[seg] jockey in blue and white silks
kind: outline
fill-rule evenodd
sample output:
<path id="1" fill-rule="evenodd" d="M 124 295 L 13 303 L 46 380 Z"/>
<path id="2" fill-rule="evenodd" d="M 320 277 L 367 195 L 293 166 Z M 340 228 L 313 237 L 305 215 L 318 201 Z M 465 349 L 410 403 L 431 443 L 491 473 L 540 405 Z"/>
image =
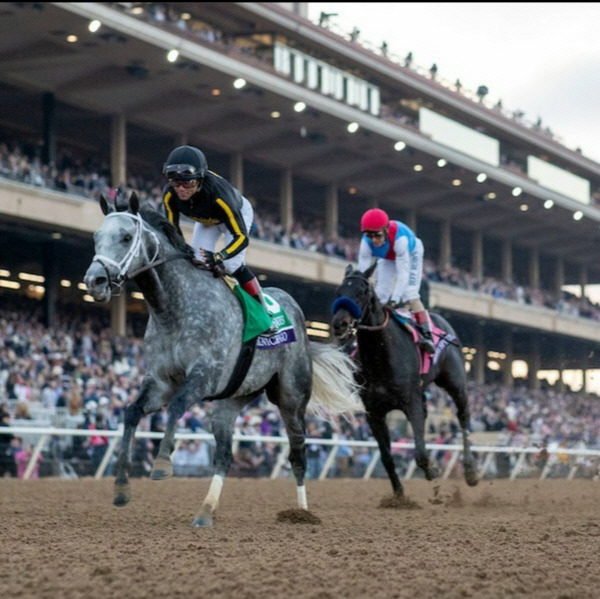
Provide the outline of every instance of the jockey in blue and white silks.
<path id="1" fill-rule="evenodd" d="M 407 304 L 423 332 L 422 348 L 429 353 L 434 353 L 434 346 L 429 315 L 421 300 L 419 291 L 422 279 L 424 248 L 423 244 L 410 227 L 398 220 L 390 220 L 386 212 L 377 207 L 364 213 L 361 220 L 361 239 L 358 258 L 358 269 L 364 272 L 372 263 L 374 258 L 378 260 L 375 291 L 380 301 L 393 309 L 402 304 Z"/>

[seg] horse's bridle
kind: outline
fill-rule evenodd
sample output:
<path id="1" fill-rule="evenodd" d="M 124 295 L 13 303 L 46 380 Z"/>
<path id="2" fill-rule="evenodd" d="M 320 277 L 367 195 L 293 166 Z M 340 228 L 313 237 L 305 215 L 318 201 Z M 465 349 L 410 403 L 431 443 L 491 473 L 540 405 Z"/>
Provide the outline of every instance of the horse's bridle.
<path id="1" fill-rule="evenodd" d="M 112 212 L 106 215 L 106 218 L 113 216 L 128 216 L 134 220 L 136 226 L 133 240 L 127 252 L 121 261 L 117 262 L 111 258 L 98 254 L 94 256 L 92 262 L 99 262 L 106 272 L 109 286 L 111 289 L 111 295 L 116 296 L 120 295 L 123 286 L 127 281 L 132 279 L 139 274 L 174 259 L 183 258 L 187 258 L 187 255 L 183 253 L 176 253 L 161 259 L 157 259 L 160 252 L 160 240 L 154 231 L 148 227 L 142 218 L 139 213 L 121 212 Z M 148 263 L 141 267 L 132 271 L 129 271 L 130 264 L 139 252 L 142 244 L 142 233 L 144 229 L 153 237 L 155 244 L 155 252 L 153 257 Z M 111 276 L 107 265 L 112 265 L 118 269 L 118 273 L 114 280 Z"/>
<path id="2" fill-rule="evenodd" d="M 351 328 L 374 331 L 383 329 L 388 325 L 390 313 L 388 309 L 384 309 L 385 315 L 384 322 L 379 325 L 367 325 L 360 323 L 365 313 L 365 309 L 372 299 L 373 291 L 368 281 L 363 277 L 359 275 L 349 275 L 343 280 L 353 279 L 357 279 L 367 284 L 367 293 L 365 299 L 360 306 L 353 299 L 343 296 L 338 298 L 333 302 L 332 310 L 334 314 L 341 308 L 345 308 L 354 318 Z"/>

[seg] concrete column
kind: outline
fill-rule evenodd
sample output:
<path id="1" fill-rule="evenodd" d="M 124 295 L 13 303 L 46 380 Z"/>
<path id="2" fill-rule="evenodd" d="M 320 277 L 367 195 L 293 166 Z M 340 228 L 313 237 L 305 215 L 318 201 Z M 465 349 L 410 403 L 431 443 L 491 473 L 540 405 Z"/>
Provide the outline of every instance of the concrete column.
<path id="1" fill-rule="evenodd" d="M 473 276 L 479 279 L 483 279 L 483 264 L 484 260 L 483 251 L 483 234 L 480 230 L 473 233 L 472 248 L 472 261 L 471 268 Z"/>
<path id="2" fill-rule="evenodd" d="M 540 341 L 539 334 L 533 333 L 530 337 L 530 351 L 528 363 L 528 376 L 529 388 L 533 390 L 538 390 L 540 387 L 540 382 L 537 377 L 537 373 L 541 368 Z"/>
<path id="3" fill-rule="evenodd" d="M 59 285 L 59 274 L 58 269 L 59 261 L 55 244 L 51 242 L 45 244 L 44 251 L 43 274 L 45 280 L 44 284 L 45 290 L 42 302 L 43 310 L 43 320 L 44 324 L 47 328 L 51 328 L 55 326 Z"/>
<path id="4" fill-rule="evenodd" d="M 472 362 L 472 376 L 474 381 L 479 384 L 485 384 L 485 371 L 487 359 L 486 355 L 487 351 L 484 338 L 484 330 L 482 325 L 476 323 L 475 328 L 475 345 L 476 353 Z"/>
<path id="5" fill-rule="evenodd" d="M 452 240 L 451 231 L 451 226 L 450 221 L 443 221 L 441 224 L 441 241 L 440 254 L 439 267 L 442 269 L 449 268 L 451 264 L 452 249 L 451 244 Z"/>
<path id="6" fill-rule="evenodd" d="M 565 388 L 563 377 L 563 372 L 565 369 L 565 354 L 564 345 L 560 339 L 558 342 L 558 364 L 557 368 L 559 373 L 559 377 L 557 381 L 556 387 L 558 392 L 564 392 Z"/>
<path id="7" fill-rule="evenodd" d="M 338 198 L 338 190 L 337 185 L 333 184 L 327 187 L 326 194 L 326 237 L 333 239 L 337 238 L 338 232 L 339 213 Z"/>
<path id="8" fill-rule="evenodd" d="M 502 248 L 502 273 L 503 281 L 508 284 L 513 282 L 513 258 L 512 245 L 511 240 L 507 239 L 503 241 Z"/>
<path id="9" fill-rule="evenodd" d="M 409 227 L 416 233 L 417 233 L 417 214 L 415 209 L 411 209 L 407 211 L 405 224 Z"/>
<path id="10" fill-rule="evenodd" d="M 512 331 L 509 329 L 505 329 L 503 333 L 503 350 L 506 355 L 503 371 L 503 384 L 508 387 L 513 387 L 512 363 L 514 359 L 514 355 Z"/>
<path id="11" fill-rule="evenodd" d="M 539 251 L 537 248 L 531 248 L 529 255 L 529 284 L 532 288 L 537 289 L 540 287 L 540 274 Z"/>
<path id="12" fill-rule="evenodd" d="M 560 256 L 556 258 L 555 271 L 555 291 L 558 298 L 561 298 L 562 288 L 565 283 L 565 266 L 564 259 Z"/>
<path id="13" fill-rule="evenodd" d="M 584 265 L 579 266 L 579 282 L 581 289 L 581 293 L 582 297 L 585 296 L 586 288 L 589 283 L 589 273 L 588 268 Z"/>
<path id="14" fill-rule="evenodd" d="M 43 127 L 43 145 L 41 159 L 42 163 L 47 164 L 55 164 L 56 160 L 56 103 L 54 94 L 50 92 L 43 92 L 42 97 Z"/>
<path id="15" fill-rule="evenodd" d="M 236 152 L 231 155 L 230 160 L 230 181 L 234 187 L 236 187 L 243 195 L 244 191 L 244 179 L 243 158 L 243 154 L 240 152 Z"/>
<path id="16" fill-rule="evenodd" d="M 120 296 L 116 296 L 111 299 L 111 329 L 113 334 L 123 336 L 126 334 L 126 295 L 124 291 Z"/>
<path id="17" fill-rule="evenodd" d="M 293 178 L 291 169 L 286 169 L 282 171 L 280 181 L 280 194 L 281 198 L 280 211 L 280 219 L 283 227 L 287 230 L 293 223 Z"/>
<path id="18" fill-rule="evenodd" d="M 112 116 L 111 125 L 111 171 L 112 187 L 115 188 L 127 182 L 126 145 L 126 120 L 124 114 L 116 114 Z"/>

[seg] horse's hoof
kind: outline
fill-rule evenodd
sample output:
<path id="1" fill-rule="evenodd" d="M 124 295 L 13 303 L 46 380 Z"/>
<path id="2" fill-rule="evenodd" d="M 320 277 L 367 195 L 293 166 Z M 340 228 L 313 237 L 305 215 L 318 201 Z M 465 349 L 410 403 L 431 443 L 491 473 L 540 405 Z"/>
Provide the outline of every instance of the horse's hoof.
<path id="1" fill-rule="evenodd" d="M 479 478 L 477 472 L 474 468 L 465 467 L 464 474 L 467 485 L 473 487 L 477 485 L 479 481 Z"/>
<path id="2" fill-rule="evenodd" d="M 162 480 L 173 476 L 173 467 L 171 462 L 163 458 L 157 458 L 154 462 L 152 471 L 149 477 L 153 480 Z"/>
<path id="3" fill-rule="evenodd" d="M 113 505 L 119 507 L 126 505 L 130 501 L 131 497 L 131 493 L 130 489 L 129 484 L 125 485 L 115 485 L 115 493 L 113 501 Z"/>
<path id="4" fill-rule="evenodd" d="M 199 515 L 195 517 L 192 523 L 193 528 L 194 527 L 213 528 L 213 518 L 211 514 L 205 514 L 203 515 Z"/>
<path id="5" fill-rule="evenodd" d="M 431 481 L 437 479 L 439 474 L 437 468 L 432 467 L 428 469 L 425 473 L 426 480 Z"/>

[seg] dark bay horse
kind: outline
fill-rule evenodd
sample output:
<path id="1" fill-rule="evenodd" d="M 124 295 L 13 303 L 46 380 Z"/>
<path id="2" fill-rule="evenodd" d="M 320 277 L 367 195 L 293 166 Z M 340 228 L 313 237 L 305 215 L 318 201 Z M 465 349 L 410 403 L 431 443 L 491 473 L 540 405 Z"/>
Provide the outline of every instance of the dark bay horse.
<path id="1" fill-rule="evenodd" d="M 403 488 L 395 469 L 391 453 L 391 442 L 385 416 L 392 410 L 402 410 L 413 428 L 416 462 L 429 481 L 438 476 L 435 467 L 431 464 L 424 440 L 426 410 L 423 395 L 425 389 L 432 382 L 448 392 L 456 405 L 458 421 L 462 430 L 464 475 L 468 485 L 475 486 L 478 482 L 475 460 L 470 448 L 469 435 L 470 417 L 466 387 L 466 376 L 461 349 L 458 343 L 447 345 L 424 379 L 420 373 L 420 359 L 410 332 L 390 317 L 389 310 L 381 304 L 369 279 L 376 267 L 376 262 L 363 273 L 347 266 L 344 280 L 337 290 L 333 308 L 332 327 L 334 335 L 341 343 L 347 341 L 356 328 L 360 382 L 362 386 L 361 398 L 366 409 L 368 422 L 380 449 L 381 459 L 391 482 L 395 495 L 403 496 Z M 434 325 L 458 338 L 449 323 L 439 315 L 430 314 Z"/>
<path id="2" fill-rule="evenodd" d="M 114 504 L 120 506 L 128 503 L 131 497 L 129 478 L 131 446 L 137 425 L 142 417 L 168 405 L 168 420 L 151 475 L 156 481 L 173 475 L 171 459 L 177 422 L 192 404 L 209 399 L 216 399 L 212 427 L 216 442 L 213 475 L 208 493 L 193 522 L 194 526 L 212 526 L 225 478 L 232 461 L 232 439 L 235 420 L 241 409 L 265 391 L 270 401 L 278 406 L 289 440 L 289 458 L 296 481 L 298 508 L 308 510 L 304 480 L 307 463 L 305 453 L 305 412 L 310 399 L 312 407 L 334 413 L 349 413 L 361 408 L 354 376 L 354 363 L 334 345 L 311 342 L 307 337 L 304 314 L 294 299 L 283 290 L 267 287 L 266 293 L 283 308 L 294 328 L 297 340 L 267 349 L 256 348 L 245 376 L 239 381 L 233 376 L 242 349 L 243 313 L 239 301 L 225 282 L 192 263 L 194 253 L 168 221 L 151 207 L 141 206 L 133 193 L 126 204 L 115 209 L 101 197 L 100 204 L 105 217 L 102 225 L 94 235 L 96 253 L 84 279 L 89 292 L 96 301 L 107 303 L 112 295 L 120 293 L 125 282 L 132 278 L 143 293 L 150 314 L 144 339 L 144 348 L 147 370 L 138 398 L 126 408 L 123 440 L 116 467 Z"/>

